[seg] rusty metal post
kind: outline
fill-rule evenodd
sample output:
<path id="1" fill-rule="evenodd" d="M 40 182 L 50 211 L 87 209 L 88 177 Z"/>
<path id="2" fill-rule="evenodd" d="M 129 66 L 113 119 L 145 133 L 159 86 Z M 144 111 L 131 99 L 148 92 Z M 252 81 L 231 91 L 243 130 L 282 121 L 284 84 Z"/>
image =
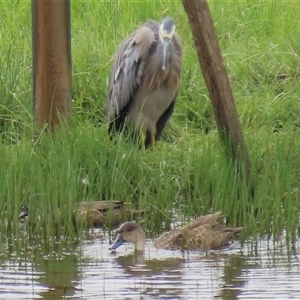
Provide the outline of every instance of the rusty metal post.
<path id="1" fill-rule="evenodd" d="M 55 130 L 57 126 L 62 122 L 68 123 L 71 113 L 71 49 L 70 0 L 32 0 L 32 31 L 33 65 L 33 91 L 35 118 L 35 125 L 37 129 L 42 129 L 45 125 L 49 126 L 51 130 Z"/>
<path id="2" fill-rule="evenodd" d="M 246 145 L 244 141 L 243 133 L 237 112 L 231 87 L 227 73 L 224 64 L 220 47 L 208 4 L 206 0 L 182 0 L 187 14 L 192 31 L 198 55 L 198 58 L 213 107 L 220 136 L 226 147 L 230 146 L 230 151 L 239 168 L 239 171 L 246 175 L 246 179 L 249 179 L 251 168 L 251 164 Z"/>

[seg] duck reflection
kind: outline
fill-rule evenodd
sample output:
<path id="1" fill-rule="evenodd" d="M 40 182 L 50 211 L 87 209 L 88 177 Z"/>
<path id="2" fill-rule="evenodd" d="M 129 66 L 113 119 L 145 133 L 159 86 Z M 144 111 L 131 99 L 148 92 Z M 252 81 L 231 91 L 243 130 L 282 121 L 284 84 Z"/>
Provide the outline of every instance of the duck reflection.
<path id="1" fill-rule="evenodd" d="M 133 276 L 148 275 L 149 273 L 153 274 L 160 274 L 166 270 L 171 270 L 173 274 L 181 274 L 180 270 L 185 261 L 183 258 L 176 257 L 172 258 L 167 258 L 162 260 L 158 259 L 145 259 L 145 256 L 141 253 L 137 252 L 129 255 L 120 256 L 116 257 L 116 261 L 124 270 L 128 274 Z"/>
<path id="2" fill-rule="evenodd" d="M 81 277 L 80 273 L 79 268 L 78 256 L 74 254 L 68 254 L 58 258 L 52 258 L 50 257 L 48 258 L 42 255 L 36 255 L 34 260 L 35 268 L 44 275 L 39 278 L 40 283 L 48 288 L 45 292 L 41 292 L 41 296 L 45 299 L 60 299 L 63 297 L 70 297 L 74 295 L 75 291 L 74 282 L 79 281 Z"/>
<path id="3" fill-rule="evenodd" d="M 238 299 L 241 292 L 247 281 L 246 279 L 242 279 L 242 271 L 248 268 L 247 263 L 246 257 L 239 255 L 233 255 L 228 257 L 224 264 L 224 276 L 223 274 L 224 285 L 220 291 L 219 295 L 220 299 L 229 300 L 233 300 Z"/>
<path id="4" fill-rule="evenodd" d="M 178 257 L 171 257 L 164 259 L 148 259 L 141 253 L 133 253 L 133 254 L 115 257 L 116 262 L 122 267 L 125 276 L 132 278 L 138 278 L 141 294 L 159 298 L 162 295 L 168 295 L 170 298 L 177 299 L 181 298 L 182 290 L 182 281 L 185 259 Z"/>

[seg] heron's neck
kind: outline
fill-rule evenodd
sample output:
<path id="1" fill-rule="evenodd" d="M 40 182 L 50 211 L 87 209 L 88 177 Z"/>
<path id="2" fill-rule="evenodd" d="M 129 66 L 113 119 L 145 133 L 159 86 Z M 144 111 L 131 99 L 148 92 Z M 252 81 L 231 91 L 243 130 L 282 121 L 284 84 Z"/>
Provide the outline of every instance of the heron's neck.
<path id="1" fill-rule="evenodd" d="M 170 52 L 171 50 L 169 49 L 173 46 L 170 44 L 166 52 L 165 61 L 165 67 L 164 72 L 167 72 L 166 68 L 167 69 L 169 68 Z M 163 63 L 163 57 L 161 54 L 161 59 L 154 60 L 150 63 L 153 63 L 153 66 L 154 68 L 154 64 L 156 64 L 155 68 L 160 68 L 161 70 Z M 163 45 L 161 44 L 158 45 L 157 53 L 163 53 Z"/>

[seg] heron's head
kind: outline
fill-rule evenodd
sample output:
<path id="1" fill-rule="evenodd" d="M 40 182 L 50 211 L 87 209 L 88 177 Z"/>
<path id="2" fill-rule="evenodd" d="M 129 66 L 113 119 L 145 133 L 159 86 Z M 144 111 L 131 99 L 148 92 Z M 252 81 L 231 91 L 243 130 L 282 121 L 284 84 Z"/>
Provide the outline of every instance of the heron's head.
<path id="1" fill-rule="evenodd" d="M 162 69 L 165 70 L 166 66 L 166 62 L 167 52 L 169 48 L 170 41 L 171 41 L 174 35 L 175 31 L 175 26 L 174 22 L 172 18 L 167 16 L 162 21 L 160 25 L 159 32 L 159 38 L 163 45 L 163 60 Z"/>
<path id="2" fill-rule="evenodd" d="M 114 242 L 109 248 L 109 250 L 113 250 L 116 249 L 122 245 L 127 242 L 132 243 L 135 245 L 135 250 L 139 251 L 143 251 L 145 247 L 145 234 L 144 232 L 139 225 L 135 222 L 126 222 L 120 226 L 117 232 L 117 235 Z"/>

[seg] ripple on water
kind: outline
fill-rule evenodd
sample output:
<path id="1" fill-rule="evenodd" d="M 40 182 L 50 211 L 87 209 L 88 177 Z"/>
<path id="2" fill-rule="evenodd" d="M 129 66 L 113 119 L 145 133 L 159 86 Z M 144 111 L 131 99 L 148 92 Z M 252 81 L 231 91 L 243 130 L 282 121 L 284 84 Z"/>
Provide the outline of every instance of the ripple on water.
<path id="1" fill-rule="evenodd" d="M 300 279 L 299 264 L 297 257 L 286 252 L 283 246 L 260 241 L 255 254 L 249 242 L 245 244 L 241 253 L 239 243 L 235 243 L 224 251 L 210 251 L 206 253 L 189 252 L 184 254 L 179 251 L 161 250 L 157 251 L 148 246 L 144 256 L 134 254 L 131 246 L 120 247 L 115 254 L 108 250 L 109 243 L 107 239 L 102 240 L 98 238 L 93 241 L 86 241 L 79 250 L 80 257 L 75 253 L 66 256 L 58 261 L 36 257 L 32 259 L 17 257 L 7 259 L 1 258 L 0 299 L 59 299 L 64 295 L 69 299 L 300 299 L 299 283 Z"/>
<path id="2" fill-rule="evenodd" d="M 49 289 L 41 284 L 36 280 L 41 277 L 41 272 L 36 271 L 31 262 L 25 262 L 21 259 L 16 257 L 14 259 L 5 261 L 0 264 L 0 299 L 37 299 L 42 298 L 41 293 L 46 291 Z"/>
<path id="3" fill-rule="evenodd" d="M 194 252 L 184 255 L 179 251 L 169 251 L 163 250 L 157 251 L 147 247 L 144 258 L 131 254 L 133 250 L 129 245 L 118 250 L 116 254 L 109 253 L 106 242 L 97 241 L 93 244 L 89 244 L 83 251 L 84 255 L 91 256 L 90 262 L 97 260 L 97 264 L 90 263 L 83 267 L 90 270 L 94 268 L 94 277 L 92 281 L 88 278 L 84 278 L 82 284 L 87 288 L 80 292 L 84 298 L 89 296 L 86 291 L 96 290 L 94 284 L 99 284 L 102 278 L 103 293 L 99 292 L 92 296 L 103 296 L 107 299 L 115 299 L 116 295 L 130 299 L 155 299 L 159 298 L 180 299 L 210 299 L 214 298 L 231 299 L 274 299 L 300 299 L 300 293 L 298 289 L 298 283 L 300 278 L 298 262 L 295 256 L 287 260 L 287 253 L 283 251 L 275 252 L 276 248 L 270 250 L 270 245 L 265 241 L 260 241 L 258 257 L 252 254 L 250 244 L 245 244 L 242 254 L 237 243 L 225 251 L 212 251 L 207 254 Z M 94 247 L 101 251 L 100 257 L 95 256 Z"/>

